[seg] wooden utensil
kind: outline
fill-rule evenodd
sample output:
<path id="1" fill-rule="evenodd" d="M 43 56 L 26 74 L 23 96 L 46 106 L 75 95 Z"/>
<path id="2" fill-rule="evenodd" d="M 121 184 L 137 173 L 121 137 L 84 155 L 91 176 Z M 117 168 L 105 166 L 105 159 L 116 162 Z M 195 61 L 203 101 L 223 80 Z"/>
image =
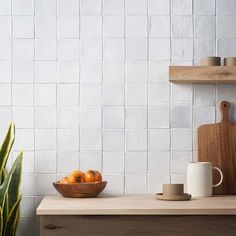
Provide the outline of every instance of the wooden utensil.
<path id="1" fill-rule="evenodd" d="M 203 125 L 198 128 L 198 161 L 208 161 L 212 163 L 212 165 L 218 167 L 222 170 L 224 177 L 223 184 L 213 190 L 213 194 L 236 194 L 236 124 L 229 121 L 228 112 L 229 114 L 230 103 L 226 101 L 222 101 L 220 105 L 221 113 L 222 118 L 220 123 Z M 218 173 L 214 173 L 214 182 L 218 181 L 219 178 Z"/>
<path id="2" fill-rule="evenodd" d="M 90 198 L 95 197 L 100 193 L 103 191 L 107 184 L 107 181 L 102 181 L 98 182 L 86 183 L 66 184 L 62 184 L 58 182 L 54 182 L 53 185 L 58 192 L 64 197 L 75 198 Z"/>

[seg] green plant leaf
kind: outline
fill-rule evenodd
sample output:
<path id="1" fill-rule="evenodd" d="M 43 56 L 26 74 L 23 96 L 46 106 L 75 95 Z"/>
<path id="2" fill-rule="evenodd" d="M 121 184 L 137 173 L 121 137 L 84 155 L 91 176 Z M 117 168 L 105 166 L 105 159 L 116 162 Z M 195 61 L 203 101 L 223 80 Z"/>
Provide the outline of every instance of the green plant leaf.
<path id="1" fill-rule="evenodd" d="M 3 180 L 2 173 L 6 165 L 11 149 L 14 142 L 15 136 L 15 127 L 14 123 L 11 123 L 8 129 L 2 144 L 0 150 L 0 168 L 1 182 L 2 184 Z"/>
<path id="2" fill-rule="evenodd" d="M 9 185 L 8 192 L 8 206 L 9 212 L 10 212 L 12 208 L 17 201 L 19 197 L 19 191 L 21 180 L 22 164 L 23 152 L 20 152 L 17 157 L 13 165 L 15 168 L 12 172 L 12 177 Z"/>
<path id="3" fill-rule="evenodd" d="M 6 224 L 4 228 L 3 236 L 8 236 L 12 234 L 10 233 L 14 231 L 14 228 L 16 228 L 18 216 L 20 203 L 21 199 L 21 197 L 20 197 L 13 206 L 11 212 L 10 210 L 9 217 L 7 219 Z"/>
<path id="4" fill-rule="evenodd" d="M 6 192 L 5 197 L 5 201 L 3 207 L 2 213 L 3 221 L 3 225 L 5 225 L 8 217 L 9 215 L 8 200 L 8 195 Z"/>
<path id="5" fill-rule="evenodd" d="M 2 235 L 3 227 L 3 218 L 2 213 L 2 209 L 0 206 L 0 235 Z"/>

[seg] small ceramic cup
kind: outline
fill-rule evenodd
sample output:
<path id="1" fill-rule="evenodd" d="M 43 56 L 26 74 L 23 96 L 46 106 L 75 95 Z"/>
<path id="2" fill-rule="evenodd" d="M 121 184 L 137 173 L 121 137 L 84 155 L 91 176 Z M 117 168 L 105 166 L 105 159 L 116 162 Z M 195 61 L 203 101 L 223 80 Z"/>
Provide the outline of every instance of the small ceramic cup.
<path id="1" fill-rule="evenodd" d="M 221 57 L 205 57 L 201 58 L 201 66 L 220 66 L 221 64 Z"/>
<path id="2" fill-rule="evenodd" d="M 227 57 L 229 58 L 224 58 L 224 66 L 236 66 L 236 57 Z"/>
<path id="3" fill-rule="evenodd" d="M 182 184 L 163 184 L 163 195 L 169 195 L 167 196 L 178 195 L 182 195 L 184 192 L 184 185 Z"/>

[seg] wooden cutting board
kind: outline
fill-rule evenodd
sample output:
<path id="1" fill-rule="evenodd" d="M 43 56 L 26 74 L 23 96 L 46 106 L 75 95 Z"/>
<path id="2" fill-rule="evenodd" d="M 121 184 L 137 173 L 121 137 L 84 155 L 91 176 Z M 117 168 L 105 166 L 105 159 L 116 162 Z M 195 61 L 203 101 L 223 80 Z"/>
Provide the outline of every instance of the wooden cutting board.
<path id="1" fill-rule="evenodd" d="M 223 183 L 220 186 L 213 189 L 213 194 L 236 194 L 236 124 L 229 121 L 229 116 L 230 103 L 226 101 L 222 101 L 220 105 L 221 115 L 221 123 L 201 125 L 198 129 L 198 161 L 207 161 L 211 162 L 213 166 L 217 166 L 222 170 L 224 177 Z M 219 181 L 219 173 L 215 173 L 213 178 L 215 183 Z"/>

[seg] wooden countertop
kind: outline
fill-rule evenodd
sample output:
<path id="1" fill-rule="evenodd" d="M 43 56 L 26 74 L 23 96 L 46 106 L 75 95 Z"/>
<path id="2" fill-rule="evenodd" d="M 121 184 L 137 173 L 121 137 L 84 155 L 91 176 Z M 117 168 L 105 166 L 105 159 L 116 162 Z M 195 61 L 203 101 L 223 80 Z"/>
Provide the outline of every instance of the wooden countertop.
<path id="1" fill-rule="evenodd" d="M 220 196 L 205 198 L 193 199 L 190 201 L 164 201 L 156 200 L 154 195 L 126 195 L 122 196 L 115 196 L 92 198 L 81 198 L 79 199 L 65 198 L 58 196 L 45 196 L 37 209 L 37 215 L 236 215 L 236 196 Z"/>

